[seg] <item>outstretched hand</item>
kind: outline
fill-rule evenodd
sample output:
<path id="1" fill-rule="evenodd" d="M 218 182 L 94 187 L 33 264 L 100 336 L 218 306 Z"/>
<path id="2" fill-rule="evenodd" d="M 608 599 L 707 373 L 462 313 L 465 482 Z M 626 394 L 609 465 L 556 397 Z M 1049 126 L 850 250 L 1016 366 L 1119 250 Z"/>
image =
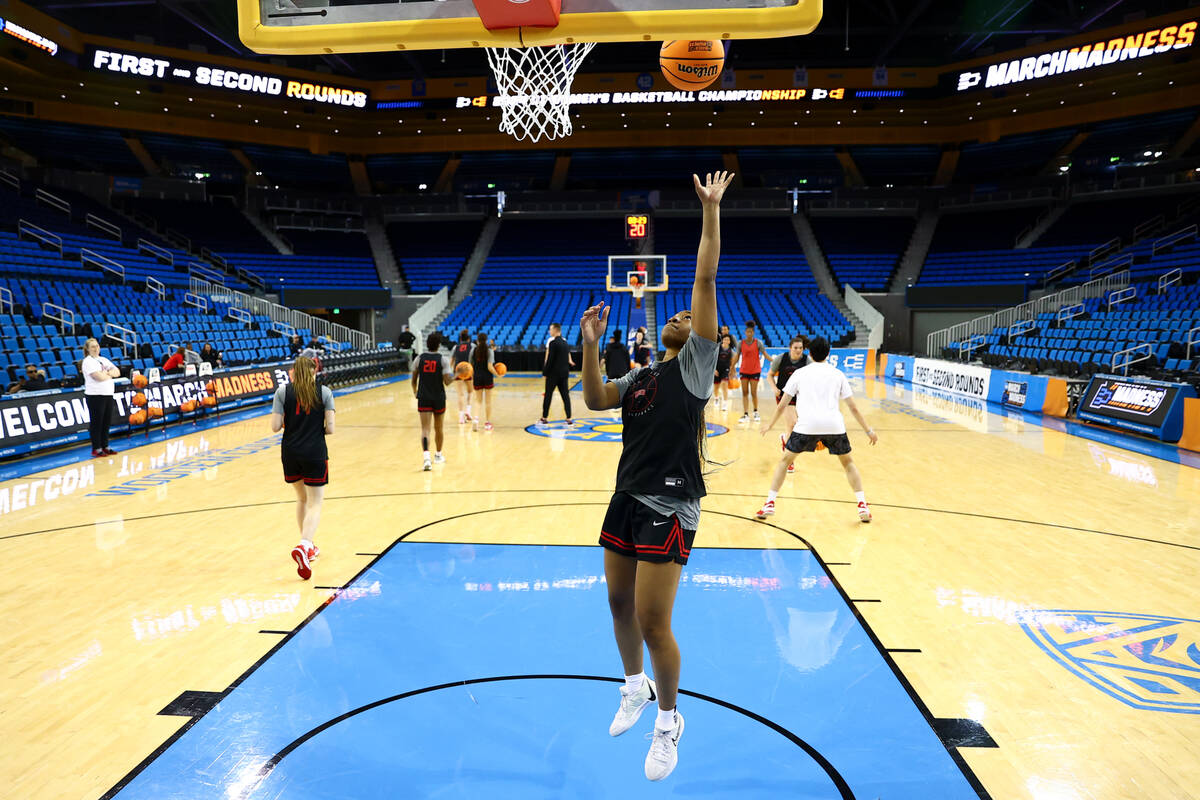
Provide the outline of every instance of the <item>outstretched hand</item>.
<path id="1" fill-rule="evenodd" d="M 703 184 L 697 174 L 693 174 L 695 188 L 697 193 L 703 205 L 719 205 L 724 193 L 734 178 L 734 173 L 722 171 L 716 173 L 708 173 Z"/>
<path id="2" fill-rule="evenodd" d="M 580 321 L 580 326 L 584 345 L 597 344 L 605 331 L 610 310 L 603 301 L 598 304 L 587 309 Z"/>

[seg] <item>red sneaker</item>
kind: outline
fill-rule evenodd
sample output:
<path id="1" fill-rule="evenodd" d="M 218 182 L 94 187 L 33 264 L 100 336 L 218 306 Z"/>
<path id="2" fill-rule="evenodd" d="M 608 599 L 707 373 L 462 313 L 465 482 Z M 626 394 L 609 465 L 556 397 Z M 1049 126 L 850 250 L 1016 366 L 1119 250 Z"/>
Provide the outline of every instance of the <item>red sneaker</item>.
<path id="1" fill-rule="evenodd" d="M 92 457 L 95 458 L 103 457 L 106 455 L 103 449 L 94 449 L 92 452 Z"/>
<path id="2" fill-rule="evenodd" d="M 311 562 L 315 560 L 320 557 L 320 552 L 319 548 L 315 544 L 310 548 L 309 548 L 307 553 L 308 559 Z"/>
<path id="3" fill-rule="evenodd" d="M 864 523 L 870 523 L 872 520 L 872 514 L 868 504 L 864 501 L 860 501 L 857 505 L 859 520 Z"/>
<path id="4" fill-rule="evenodd" d="M 775 513 L 775 505 L 774 501 L 766 501 L 756 514 L 756 518 L 761 520 Z"/>
<path id="5" fill-rule="evenodd" d="M 795 472 L 795 464 L 794 462 L 788 465 L 787 474 L 791 474 Z"/>
<path id="6" fill-rule="evenodd" d="M 105 448 L 102 453 L 106 456 L 114 456 L 118 452 L 110 448 Z"/>
<path id="7" fill-rule="evenodd" d="M 297 565 L 297 573 L 302 579 L 307 580 L 312 576 L 311 567 L 309 555 L 309 551 L 300 545 L 296 545 L 291 552 L 291 556 Z"/>

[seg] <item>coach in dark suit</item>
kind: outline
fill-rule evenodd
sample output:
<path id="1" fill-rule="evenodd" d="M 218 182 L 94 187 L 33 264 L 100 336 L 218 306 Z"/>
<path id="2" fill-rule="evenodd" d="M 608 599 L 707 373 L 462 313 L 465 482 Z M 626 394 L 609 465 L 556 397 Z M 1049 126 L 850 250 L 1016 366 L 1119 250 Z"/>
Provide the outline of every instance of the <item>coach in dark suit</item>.
<path id="1" fill-rule="evenodd" d="M 569 392 L 569 377 L 570 369 L 575 366 L 570 354 L 570 347 L 561 334 L 561 324 L 551 323 L 549 330 L 551 337 L 546 346 L 543 373 L 545 377 L 545 389 L 540 423 L 544 424 L 548 417 L 552 395 L 556 388 L 561 396 L 568 425 L 573 425 Z"/>

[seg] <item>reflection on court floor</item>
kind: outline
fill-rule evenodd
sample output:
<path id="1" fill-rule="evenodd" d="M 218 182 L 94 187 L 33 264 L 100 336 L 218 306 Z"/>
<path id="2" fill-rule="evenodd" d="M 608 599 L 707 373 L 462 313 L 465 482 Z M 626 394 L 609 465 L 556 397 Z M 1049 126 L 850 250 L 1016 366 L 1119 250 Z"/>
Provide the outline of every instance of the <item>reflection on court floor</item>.
<path id="1" fill-rule="evenodd" d="M 684 574 L 675 616 L 676 631 L 685 655 L 681 709 L 687 720 L 679 770 L 663 785 L 649 784 L 641 773 L 652 715 L 617 740 L 606 733 L 616 702 L 620 665 L 613 645 L 598 551 L 590 547 L 399 543 L 393 547 L 261 663 L 118 794 L 119 798 L 327 798 L 462 797 L 466 798 L 711 797 L 866 798 L 964 800 L 978 796 L 811 551 L 698 550 Z"/>

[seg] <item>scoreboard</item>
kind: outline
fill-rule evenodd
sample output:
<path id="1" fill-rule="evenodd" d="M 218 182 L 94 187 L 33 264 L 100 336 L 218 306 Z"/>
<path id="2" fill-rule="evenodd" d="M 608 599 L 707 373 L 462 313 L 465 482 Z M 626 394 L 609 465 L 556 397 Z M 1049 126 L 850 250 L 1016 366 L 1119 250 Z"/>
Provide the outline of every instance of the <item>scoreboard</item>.
<path id="1" fill-rule="evenodd" d="M 625 216 L 625 236 L 626 240 L 637 240 L 646 238 L 649 228 L 649 216 L 645 214 L 629 214 Z"/>

